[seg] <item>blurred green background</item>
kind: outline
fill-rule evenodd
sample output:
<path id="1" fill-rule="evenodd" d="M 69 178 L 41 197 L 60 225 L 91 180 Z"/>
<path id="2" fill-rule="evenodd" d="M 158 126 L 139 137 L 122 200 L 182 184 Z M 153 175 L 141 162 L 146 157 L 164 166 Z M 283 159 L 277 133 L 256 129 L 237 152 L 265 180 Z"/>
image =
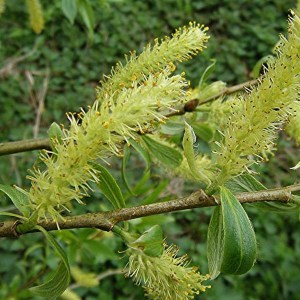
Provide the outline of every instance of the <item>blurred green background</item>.
<path id="1" fill-rule="evenodd" d="M 253 66 L 262 57 L 269 54 L 278 40 L 278 34 L 286 32 L 288 9 L 295 7 L 295 1 L 281 0 L 268 1 L 254 0 L 203 0 L 193 1 L 189 0 L 141 1 L 103 0 L 85 1 L 91 5 L 94 16 L 90 20 L 93 27 L 93 34 L 80 10 L 72 26 L 63 13 L 60 0 L 42 2 L 46 27 L 39 36 L 31 30 L 23 1 L 6 1 L 6 10 L 0 17 L 0 70 L 5 70 L 0 77 L 0 142 L 11 141 L 35 137 L 45 137 L 47 129 L 52 122 L 66 124 L 65 111 L 77 111 L 94 100 L 94 88 L 104 73 L 109 73 L 112 66 L 119 60 L 124 61 L 124 54 L 134 50 L 141 51 L 144 45 L 156 37 L 163 37 L 192 20 L 209 26 L 211 38 L 205 51 L 193 60 L 178 66 L 178 71 L 185 71 L 193 86 L 197 84 L 204 70 L 213 58 L 217 58 L 217 66 L 210 80 L 222 80 L 231 85 L 251 79 Z M 259 256 L 256 265 L 246 276 L 222 276 L 212 283 L 212 288 L 196 299 L 296 299 L 300 299 L 300 242 L 298 214 L 283 215 L 260 211 L 247 207 L 256 232 L 259 246 Z M 0 240 L 0 299 L 34 299 L 26 290 L 57 262 L 38 233 L 15 240 Z M 101 276 L 106 270 L 119 271 L 127 262 L 118 251 L 125 249 L 121 242 L 110 235 L 83 229 L 55 234 L 64 241 L 72 265 Z M 175 213 L 168 216 L 158 216 L 132 222 L 142 230 L 155 223 L 163 223 L 168 242 L 177 244 L 183 253 L 188 253 L 194 265 L 199 265 L 202 273 L 207 272 L 206 253 L 206 235 L 211 209 Z M 299 151 L 284 136 L 280 141 L 276 156 L 267 164 L 257 167 L 265 184 L 270 187 L 292 184 L 296 178 L 296 172 L 288 170 L 299 161 Z M 106 300 L 143 299 L 143 291 L 121 275 L 106 277 L 92 288 L 73 286 L 73 290 L 83 299 L 102 299 Z M 25 187 L 29 184 L 25 179 L 27 172 L 37 158 L 37 152 L 0 157 L 0 182 L 4 184 L 15 184 Z M 193 191 L 194 186 L 168 177 L 165 196 L 169 197 L 175 189 L 178 194 Z M 87 200 L 88 206 L 74 209 L 80 213 L 108 208 L 99 192 L 94 197 Z M 139 158 L 133 155 L 130 162 L 133 183 L 137 179 L 135 166 L 143 164 Z M 119 176 L 120 162 L 116 160 L 112 163 L 115 175 Z M 12 209 L 7 200 L 0 196 L 5 211 Z M 150 182 L 157 184 L 162 180 L 158 173 Z M 43 103 L 38 101 L 44 92 L 45 98 Z M 24 55 L 28 57 L 18 62 L 16 60 Z"/>

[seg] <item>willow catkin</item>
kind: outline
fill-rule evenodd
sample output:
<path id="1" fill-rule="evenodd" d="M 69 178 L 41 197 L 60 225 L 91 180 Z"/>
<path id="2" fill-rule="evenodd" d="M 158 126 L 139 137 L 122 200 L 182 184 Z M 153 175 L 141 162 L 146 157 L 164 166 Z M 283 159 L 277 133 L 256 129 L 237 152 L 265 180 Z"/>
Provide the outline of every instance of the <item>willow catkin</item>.
<path id="1" fill-rule="evenodd" d="M 265 75 L 258 86 L 251 91 L 247 96 L 242 96 L 233 103 L 232 113 L 228 118 L 226 128 L 223 132 L 224 137 L 220 144 L 216 163 L 216 167 L 219 171 L 211 188 L 213 189 L 246 170 L 249 165 L 256 161 L 255 157 L 261 159 L 260 155 L 271 147 L 276 137 L 279 126 L 287 121 L 287 119 L 295 114 L 293 107 L 297 103 L 298 95 L 300 91 L 300 20 L 299 16 L 295 15 L 289 21 L 289 38 L 281 37 L 281 44 L 278 50 L 278 56 Z"/>
<path id="2" fill-rule="evenodd" d="M 5 8 L 5 0 L 0 0 L 0 15 L 4 12 Z"/>
<path id="3" fill-rule="evenodd" d="M 41 4 L 39 0 L 26 0 L 26 4 L 29 15 L 30 21 L 30 25 L 34 32 L 38 34 L 41 33 L 44 28 L 44 21 L 43 12 Z"/>

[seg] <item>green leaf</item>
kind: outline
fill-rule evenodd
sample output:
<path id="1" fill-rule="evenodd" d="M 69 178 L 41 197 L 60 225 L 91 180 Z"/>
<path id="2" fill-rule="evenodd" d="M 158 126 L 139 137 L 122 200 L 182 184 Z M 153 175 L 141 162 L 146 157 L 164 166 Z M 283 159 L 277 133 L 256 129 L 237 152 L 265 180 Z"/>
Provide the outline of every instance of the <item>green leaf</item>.
<path id="1" fill-rule="evenodd" d="M 150 156 L 148 151 L 142 147 L 142 146 L 132 139 L 129 140 L 129 141 L 132 146 L 140 155 L 144 160 L 146 164 L 146 169 L 149 169 L 151 164 L 151 161 Z"/>
<path id="2" fill-rule="evenodd" d="M 274 61 L 275 59 L 273 55 L 266 55 L 257 61 L 257 62 L 253 68 L 252 73 L 252 77 L 254 78 L 258 78 L 260 76 L 260 72 L 263 64 L 268 64 Z"/>
<path id="3" fill-rule="evenodd" d="M 211 59 L 212 63 L 206 68 L 201 77 L 198 85 L 199 90 L 203 89 L 205 87 L 207 80 L 214 70 L 215 68 L 216 63 L 216 59 Z"/>
<path id="4" fill-rule="evenodd" d="M 221 268 L 220 271 L 226 274 L 234 274 L 238 275 L 246 273 L 251 269 L 255 262 L 257 254 L 257 247 L 255 235 L 252 225 L 245 211 L 240 203 L 232 193 L 230 190 L 224 187 L 220 187 L 221 195 L 221 206 L 223 223 L 224 237 L 224 243 Z"/>
<path id="5" fill-rule="evenodd" d="M 161 124 L 160 132 L 164 134 L 171 135 L 177 135 L 182 134 L 184 130 L 184 126 L 182 122 L 167 121 L 166 124 L 162 125 Z"/>
<path id="6" fill-rule="evenodd" d="M 50 140 L 50 144 L 52 149 L 55 151 L 55 146 L 57 142 L 61 144 L 62 142 L 63 134 L 62 130 L 59 125 L 55 122 L 53 122 L 50 126 L 48 130 L 47 131 L 48 136 Z"/>
<path id="7" fill-rule="evenodd" d="M 130 154 L 130 147 L 127 145 L 125 145 L 123 151 L 122 166 L 121 170 L 123 171 L 121 173 L 124 184 L 126 188 L 130 194 L 131 195 L 135 195 L 132 190 L 128 182 L 127 176 L 126 167 Z"/>
<path id="8" fill-rule="evenodd" d="M 220 273 L 224 243 L 223 222 L 221 208 L 220 206 L 215 207 L 209 224 L 207 238 L 207 248 L 208 266 L 210 275 L 212 280 L 216 278 Z"/>
<path id="9" fill-rule="evenodd" d="M 62 10 L 65 16 L 67 17 L 71 24 L 75 23 L 74 22 L 74 20 L 77 14 L 77 4 L 76 0 L 62 0 Z"/>
<path id="10" fill-rule="evenodd" d="M 31 292 L 36 295 L 46 298 L 56 298 L 60 296 L 64 292 L 68 286 L 70 281 L 70 269 L 68 260 L 66 255 L 64 251 L 51 234 L 47 232 L 44 228 L 40 226 L 36 226 L 37 229 L 43 233 L 47 240 L 54 249 L 57 254 L 61 260 L 59 264 L 57 269 L 53 272 L 47 282 L 35 287 L 30 288 Z"/>
<path id="11" fill-rule="evenodd" d="M 30 204 L 28 196 L 24 193 L 23 193 L 19 190 L 10 186 L 0 184 L 0 191 L 1 191 L 7 195 L 11 200 L 17 209 L 22 213 L 24 217 L 28 218 L 30 215 L 31 210 L 30 212 L 29 204 Z"/>
<path id="12" fill-rule="evenodd" d="M 131 246 L 140 248 L 146 255 L 154 257 L 158 257 L 162 255 L 164 248 L 163 243 L 164 245 L 164 239 L 162 230 L 160 226 L 159 225 L 155 225 L 146 231 L 136 240 L 132 243 L 130 244 Z"/>
<path id="13" fill-rule="evenodd" d="M 151 154 L 152 155 L 161 162 L 170 167 L 175 168 L 179 166 L 182 160 L 182 156 L 180 152 L 177 150 L 173 148 L 163 144 L 153 139 L 148 136 L 145 135 L 141 137 L 147 146 Z"/>
<path id="14" fill-rule="evenodd" d="M 205 182 L 206 184 L 210 184 L 210 180 L 209 179 L 205 174 L 201 172 L 201 170 L 197 168 L 197 164 L 196 164 L 194 151 L 193 147 L 196 140 L 196 137 L 192 127 L 189 124 L 185 123 L 185 131 L 182 144 L 184 152 L 184 155 L 187 160 L 190 169 L 195 179 L 201 182 Z"/>
<path id="15" fill-rule="evenodd" d="M 250 174 L 246 174 L 244 175 L 238 176 L 232 179 L 227 183 L 226 182 L 226 187 L 234 194 L 238 193 L 249 192 L 258 191 L 268 189 Z"/>
<path id="16" fill-rule="evenodd" d="M 17 218 L 25 220 L 28 220 L 28 218 L 24 217 L 24 216 L 13 213 L 8 212 L 4 212 L 0 211 L 0 215 L 8 216 Z"/>
<path id="17" fill-rule="evenodd" d="M 230 189 L 234 194 L 245 192 L 251 192 L 264 190 L 268 189 L 250 174 L 246 174 L 234 178 L 229 181 L 225 186 Z M 278 213 L 286 213 L 293 212 L 299 209 L 299 205 L 296 203 L 289 203 L 273 202 L 275 201 L 269 202 L 261 202 L 263 201 L 254 203 L 247 204 L 266 211 L 270 211 Z"/>
<path id="18" fill-rule="evenodd" d="M 196 135 L 197 136 L 201 139 L 206 142 L 211 142 L 214 136 L 214 132 L 212 128 L 208 125 L 203 123 L 199 124 L 193 124 L 192 127 Z"/>
<path id="19" fill-rule="evenodd" d="M 97 184 L 105 196 L 111 203 L 115 209 L 117 209 L 122 208 L 126 206 L 125 203 L 121 190 L 113 176 L 110 173 L 106 168 L 101 165 L 97 164 L 93 164 L 95 168 L 100 171 L 99 177 L 100 181 Z"/>
<path id="20" fill-rule="evenodd" d="M 166 187 L 169 183 L 169 180 L 167 179 L 163 179 L 165 180 L 160 181 L 160 183 L 152 190 L 150 194 L 147 198 L 143 200 L 142 205 L 151 204 L 157 201 L 158 198 L 161 193 Z"/>
<path id="21" fill-rule="evenodd" d="M 94 15 L 94 11 L 89 1 L 85 0 L 77 0 L 78 8 L 78 10 L 82 18 L 84 23 L 88 30 L 88 34 L 90 42 L 93 42 L 94 36 L 94 26 L 95 22 Z"/>

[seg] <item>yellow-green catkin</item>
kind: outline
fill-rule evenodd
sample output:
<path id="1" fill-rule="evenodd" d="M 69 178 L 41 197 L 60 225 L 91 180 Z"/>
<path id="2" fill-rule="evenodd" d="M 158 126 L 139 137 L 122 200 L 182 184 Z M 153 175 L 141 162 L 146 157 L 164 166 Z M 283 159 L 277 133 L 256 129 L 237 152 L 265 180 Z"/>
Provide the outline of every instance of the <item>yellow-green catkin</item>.
<path id="1" fill-rule="evenodd" d="M 43 12 L 41 4 L 39 0 L 26 0 L 26 4 L 29 15 L 30 21 L 30 25 L 34 32 L 38 34 L 41 33 L 44 28 L 44 21 Z"/>
<path id="2" fill-rule="evenodd" d="M 97 100 L 102 101 L 106 98 L 116 94 L 125 87 L 131 87 L 132 84 L 139 82 L 143 82 L 146 77 L 150 74 L 154 74 L 161 71 L 171 63 L 180 62 L 188 60 L 193 56 L 202 51 L 209 37 L 205 34 L 208 28 L 191 21 L 189 25 L 178 29 L 172 36 L 172 38 L 166 37 L 161 41 L 156 39 L 153 45 L 149 43 L 138 57 L 134 51 L 129 57 L 126 57 L 126 65 L 124 66 L 120 63 L 112 70 L 112 74 L 110 76 L 106 76 L 97 90 Z"/>
<path id="3" fill-rule="evenodd" d="M 0 0 L 0 15 L 4 12 L 5 8 L 5 0 Z"/>
<path id="4" fill-rule="evenodd" d="M 232 107 L 232 115 L 228 118 L 227 127 L 223 132 L 224 136 L 219 148 L 216 167 L 220 169 L 211 188 L 221 185 L 233 176 L 237 175 L 243 172 L 249 165 L 255 161 L 255 157 L 261 159 L 261 153 L 270 148 L 276 136 L 276 133 L 282 123 L 295 113 L 291 106 L 297 101 L 300 90 L 300 18 L 295 14 L 289 21 L 289 35 L 288 39 L 281 37 L 282 42 L 278 52 L 278 56 L 265 75 L 257 88 L 254 88 L 248 96 L 238 98 L 239 102 L 235 104 L 238 108 Z"/>
<path id="5" fill-rule="evenodd" d="M 126 253 L 129 257 L 129 261 L 127 266 L 128 270 L 127 276 L 132 278 L 137 285 L 142 285 L 146 292 L 146 296 L 150 299 L 161 300 L 183 300 L 194 299 L 194 296 L 206 291 L 210 286 L 203 285 L 202 282 L 209 279 L 208 275 L 203 276 L 198 271 L 196 267 L 189 267 L 187 254 L 177 258 L 178 248 L 173 245 L 168 247 L 165 244 L 165 249 L 160 257 L 154 257 L 146 255 L 144 253 L 140 248 L 129 248 Z"/>
<path id="6" fill-rule="evenodd" d="M 295 104 L 294 106 L 293 104 L 293 109 L 295 109 L 295 111 L 294 115 L 290 117 L 288 122 L 285 128 L 286 133 L 293 139 L 298 146 L 300 146 L 300 105 Z"/>
<path id="7" fill-rule="evenodd" d="M 164 112 L 184 100 L 187 87 L 187 83 L 181 75 L 172 75 L 174 68 L 169 60 L 167 65 L 154 73 L 150 73 L 141 80 L 133 81 L 129 88 L 124 87 L 115 94 L 109 94 L 101 104 L 97 99 L 87 111 L 83 110 L 78 114 L 67 113 L 70 123 L 70 128 L 63 130 L 62 142 L 53 141 L 54 151 L 44 151 L 40 157 L 44 163 L 44 167 L 34 169 L 29 177 L 31 181 L 31 188 L 27 193 L 30 200 L 32 211 L 38 211 L 39 218 L 55 219 L 61 218 L 61 213 L 68 209 L 68 205 L 73 199 L 82 204 L 82 198 L 88 195 L 91 188 L 89 183 L 98 181 L 98 174 L 93 165 L 97 159 L 104 160 L 109 154 L 121 155 L 122 142 L 131 138 L 135 138 L 137 132 L 142 132 L 153 125 L 155 121 L 165 121 Z M 170 38 L 169 46 L 174 47 L 173 56 L 183 55 L 177 43 L 180 38 L 177 34 L 175 38 L 176 43 Z M 198 46 L 191 42 L 189 48 L 184 44 L 184 50 L 190 55 L 198 51 Z M 199 31 L 192 30 L 189 36 L 190 41 L 198 39 Z M 119 73 L 115 73 L 109 80 L 115 88 L 114 80 L 119 83 Z M 149 56 L 153 56 L 148 48 Z M 143 70 L 144 63 L 142 60 L 141 65 Z M 197 27 L 200 32 L 202 27 Z"/>

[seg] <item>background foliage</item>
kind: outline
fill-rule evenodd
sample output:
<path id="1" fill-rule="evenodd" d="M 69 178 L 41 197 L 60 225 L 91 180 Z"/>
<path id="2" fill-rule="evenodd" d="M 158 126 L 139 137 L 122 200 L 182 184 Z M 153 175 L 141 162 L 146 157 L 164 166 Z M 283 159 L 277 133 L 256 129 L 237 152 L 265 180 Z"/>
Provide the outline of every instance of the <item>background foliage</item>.
<path id="1" fill-rule="evenodd" d="M 0 141 L 10 141 L 33 137 L 33 131 L 38 106 L 37 95 L 42 91 L 45 78 L 49 73 L 49 82 L 38 135 L 43 138 L 51 122 L 65 123 L 64 112 L 77 110 L 91 103 L 94 96 L 94 88 L 103 73 L 109 73 L 111 66 L 123 58 L 123 54 L 135 49 L 141 50 L 144 45 L 155 37 L 162 37 L 193 20 L 209 25 L 211 37 L 206 52 L 189 62 L 180 66 L 179 71 L 185 70 L 193 85 L 197 84 L 203 71 L 210 63 L 210 59 L 217 58 L 217 66 L 210 80 L 222 80 L 232 84 L 250 79 L 253 66 L 262 57 L 270 53 L 277 41 L 279 32 L 285 32 L 288 9 L 294 7 L 296 1 L 198 0 L 133 1 L 111 0 L 90 1 L 94 12 L 94 32 L 93 43 L 83 18 L 77 16 L 72 26 L 61 10 L 61 1 L 42 1 L 46 23 L 44 31 L 39 35 L 34 34 L 28 24 L 25 7 L 14 1 L 7 1 L 5 13 L 0 16 L 0 68 L 6 66 L 10 59 L 18 57 L 35 49 L 34 53 L 11 70 L 7 76 L 0 78 Z M 238 277 L 223 276 L 213 283 L 213 288 L 200 298 L 205 299 L 299 299 L 300 242 L 298 216 L 294 214 L 286 215 L 276 215 L 249 207 L 250 216 L 256 231 L 259 247 L 259 258 L 255 267 L 246 275 Z M 17 240 L 1 240 L 0 299 L 33 299 L 25 289 L 57 263 L 51 256 L 39 234 L 32 234 L 30 240 L 26 235 Z M 98 276 L 109 269 L 118 270 L 127 262 L 116 252 L 122 250 L 122 243 L 107 233 L 97 233 L 92 230 L 82 229 L 55 234 L 63 239 L 72 265 L 85 272 L 91 272 Z M 193 263 L 201 266 L 202 273 L 207 272 L 206 258 L 206 234 L 211 208 L 175 213 L 168 216 L 154 216 L 131 222 L 142 230 L 153 224 L 163 223 L 168 240 L 177 244 L 183 253 L 189 253 Z M 87 284 L 81 281 L 89 275 L 78 274 L 73 270 L 75 285 L 74 291 L 85 299 L 143 299 L 143 290 L 135 288 L 132 282 L 120 275 L 105 278 L 97 285 L 86 289 Z M 292 184 L 296 177 L 296 172 L 291 174 L 289 168 L 295 165 L 299 154 L 291 142 L 281 139 L 276 157 L 271 159 L 270 163 L 259 168 L 266 185 L 270 187 Z M 0 183 L 26 186 L 26 171 L 37 158 L 32 152 L 0 158 Z M 169 198 L 193 191 L 195 187 L 178 179 L 168 178 L 163 180 L 158 169 L 150 179 L 150 183 L 136 189 L 137 193 L 150 195 L 154 186 L 158 195 Z M 129 180 L 133 186 L 140 176 L 139 171 L 145 164 L 137 155 L 131 155 L 128 164 Z M 75 213 L 111 208 L 101 202 L 102 196 L 99 192 L 95 197 L 87 200 L 87 206 L 76 208 Z M 122 162 L 113 160 L 113 173 L 118 174 Z M 135 197 L 132 202 L 136 204 L 145 198 Z M 165 185 L 167 190 L 160 194 L 160 189 Z M 147 202 L 156 200 L 150 197 Z M 5 199 L 0 195 L 3 204 Z"/>

